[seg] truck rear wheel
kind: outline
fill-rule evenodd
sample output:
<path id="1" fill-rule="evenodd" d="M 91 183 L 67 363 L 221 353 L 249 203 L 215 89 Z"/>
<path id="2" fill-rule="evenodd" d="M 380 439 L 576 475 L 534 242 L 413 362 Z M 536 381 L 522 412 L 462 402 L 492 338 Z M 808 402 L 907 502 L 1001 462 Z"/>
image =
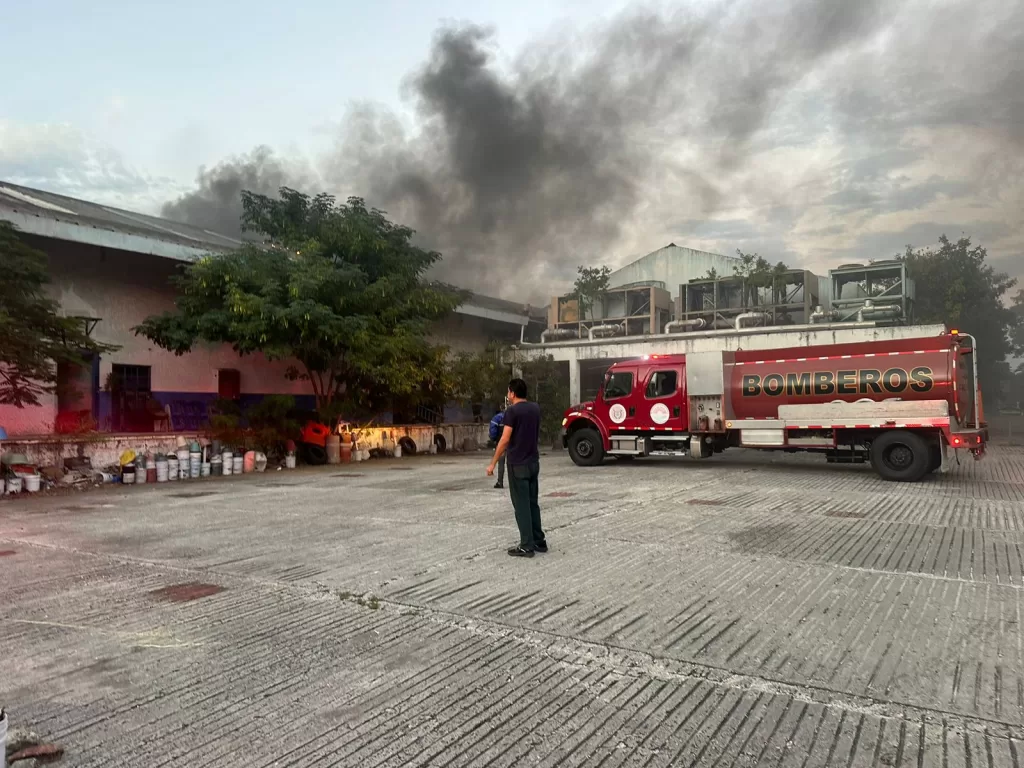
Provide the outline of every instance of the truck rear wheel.
<path id="1" fill-rule="evenodd" d="M 918 482 L 929 472 L 932 462 L 931 446 L 922 436 L 908 431 L 896 430 L 883 433 L 871 443 L 871 465 L 884 480 L 900 482 Z"/>
<path id="2" fill-rule="evenodd" d="M 584 428 L 573 432 L 570 436 L 568 442 L 568 448 L 570 456 L 574 463 L 580 466 L 595 466 L 601 463 L 604 457 L 603 443 L 600 434 L 594 429 Z"/>

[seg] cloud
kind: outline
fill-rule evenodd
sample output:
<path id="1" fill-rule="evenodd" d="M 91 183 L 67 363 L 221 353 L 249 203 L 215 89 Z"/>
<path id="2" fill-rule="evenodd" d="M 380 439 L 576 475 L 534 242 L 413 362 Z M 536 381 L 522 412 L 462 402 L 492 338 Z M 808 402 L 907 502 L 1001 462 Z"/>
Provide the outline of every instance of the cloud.
<path id="1" fill-rule="evenodd" d="M 57 123 L 34 124 L 0 118 L 0 179 L 27 186 L 145 212 L 156 211 L 163 200 L 178 188 L 172 181 L 148 175 L 134 168 L 114 149 L 85 135 L 72 125 Z"/>

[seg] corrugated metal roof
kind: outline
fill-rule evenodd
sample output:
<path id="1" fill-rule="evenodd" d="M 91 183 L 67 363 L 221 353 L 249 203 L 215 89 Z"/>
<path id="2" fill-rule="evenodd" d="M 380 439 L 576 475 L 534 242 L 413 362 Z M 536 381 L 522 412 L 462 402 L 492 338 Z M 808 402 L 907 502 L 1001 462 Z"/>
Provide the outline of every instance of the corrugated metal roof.
<path id="1" fill-rule="evenodd" d="M 201 250 L 220 251 L 237 248 L 242 241 L 218 233 L 170 220 L 124 210 L 57 194 L 0 181 L 0 219 L 16 221 L 12 214 L 40 218 L 84 228 L 138 236 Z"/>
<path id="2" fill-rule="evenodd" d="M 178 260 L 191 261 L 204 253 L 230 251 L 240 246 L 242 241 L 218 233 L 166 219 L 133 212 L 66 196 L 0 181 L 0 220 L 12 221 L 21 229 L 44 237 L 100 245 L 153 254 Z M 528 317 L 539 322 L 546 322 L 546 307 L 530 307 L 520 303 L 473 293 L 465 305 L 496 312 Z"/>
<path id="3" fill-rule="evenodd" d="M 547 306 L 538 307 L 493 297 L 472 293 L 467 303 L 481 308 L 520 315 L 529 314 L 531 318 L 547 323 Z"/>

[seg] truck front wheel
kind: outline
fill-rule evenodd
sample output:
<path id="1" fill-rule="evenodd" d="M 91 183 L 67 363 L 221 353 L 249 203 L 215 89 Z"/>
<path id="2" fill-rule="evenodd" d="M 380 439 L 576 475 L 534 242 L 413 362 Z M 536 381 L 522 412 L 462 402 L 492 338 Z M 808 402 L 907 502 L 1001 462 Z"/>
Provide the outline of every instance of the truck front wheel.
<path id="1" fill-rule="evenodd" d="M 929 472 L 932 461 L 931 445 L 921 436 L 909 431 L 894 430 L 882 434 L 872 442 L 870 455 L 872 467 L 884 480 L 900 482 L 918 482 Z"/>
<path id="2" fill-rule="evenodd" d="M 573 432 L 568 438 L 568 449 L 571 458 L 576 465 L 583 466 L 594 466 L 599 464 L 603 461 L 604 455 L 603 443 L 600 435 L 595 429 L 583 428 Z"/>

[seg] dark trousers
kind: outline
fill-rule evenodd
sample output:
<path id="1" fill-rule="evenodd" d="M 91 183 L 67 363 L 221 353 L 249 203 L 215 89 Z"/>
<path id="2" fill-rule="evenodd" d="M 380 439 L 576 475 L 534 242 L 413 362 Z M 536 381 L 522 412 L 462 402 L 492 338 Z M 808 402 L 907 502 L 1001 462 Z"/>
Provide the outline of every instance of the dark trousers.
<path id="1" fill-rule="evenodd" d="M 509 465 L 508 469 L 510 493 L 520 534 L 520 546 L 524 549 L 533 550 L 536 543 L 545 543 L 545 535 L 542 529 L 540 510 L 538 500 L 539 482 L 539 461 L 524 465 Z"/>

